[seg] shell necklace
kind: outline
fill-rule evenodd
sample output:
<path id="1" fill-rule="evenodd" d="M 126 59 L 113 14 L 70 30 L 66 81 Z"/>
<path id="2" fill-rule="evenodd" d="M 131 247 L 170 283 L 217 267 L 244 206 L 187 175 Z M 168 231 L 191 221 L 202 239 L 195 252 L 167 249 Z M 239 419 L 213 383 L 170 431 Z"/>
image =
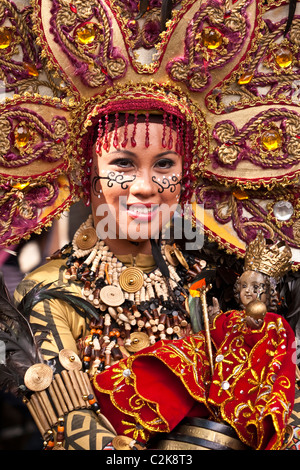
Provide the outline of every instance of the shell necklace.
<path id="1" fill-rule="evenodd" d="M 83 283 L 82 296 L 100 310 L 100 316 L 99 321 L 92 320 L 90 324 L 91 334 L 85 344 L 83 362 L 84 369 L 89 370 L 93 359 L 93 372 L 103 370 L 116 361 L 141 349 L 152 344 L 161 339 L 176 339 L 186 334 L 186 329 L 190 322 L 188 313 L 185 308 L 188 292 L 185 288 L 183 280 L 177 271 L 177 266 L 187 273 L 189 267 L 183 256 L 176 246 L 172 247 L 163 242 L 161 246 L 161 252 L 169 271 L 169 278 L 165 279 L 158 267 L 148 275 L 137 267 L 126 267 L 109 249 L 103 241 L 99 240 L 93 224 L 92 215 L 79 228 L 75 234 L 72 243 L 72 251 L 67 262 L 67 268 L 64 274 L 66 281 L 79 281 Z M 122 350 L 118 345 L 121 337 Z"/>

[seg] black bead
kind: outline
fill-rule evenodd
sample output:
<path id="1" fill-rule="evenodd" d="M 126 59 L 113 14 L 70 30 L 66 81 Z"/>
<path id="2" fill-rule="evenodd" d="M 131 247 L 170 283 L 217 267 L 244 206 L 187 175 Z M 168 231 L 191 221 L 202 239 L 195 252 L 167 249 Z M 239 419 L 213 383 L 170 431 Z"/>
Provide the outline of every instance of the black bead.
<path id="1" fill-rule="evenodd" d="M 100 408 L 97 402 L 96 402 L 91 405 L 91 409 L 95 412 L 99 411 Z"/>

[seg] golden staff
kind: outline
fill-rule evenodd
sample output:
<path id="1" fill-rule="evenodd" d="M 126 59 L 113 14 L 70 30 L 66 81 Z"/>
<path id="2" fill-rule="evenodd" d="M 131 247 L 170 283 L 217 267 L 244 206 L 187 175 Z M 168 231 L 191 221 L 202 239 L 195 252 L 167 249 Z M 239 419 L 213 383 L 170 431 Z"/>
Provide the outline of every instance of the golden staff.
<path id="1" fill-rule="evenodd" d="M 211 287 L 211 285 L 207 286 L 204 286 L 199 289 L 200 296 L 202 307 L 204 323 L 206 339 L 208 351 L 209 359 L 211 370 L 211 371 L 212 376 L 214 372 L 214 365 L 212 349 L 211 337 L 210 332 L 209 319 L 207 306 L 206 297 L 206 293 Z"/>
<path id="2" fill-rule="evenodd" d="M 205 278 L 194 283 L 190 288 L 190 293 L 192 297 L 200 297 L 202 308 L 204 324 L 208 353 L 211 370 L 212 376 L 214 372 L 214 363 L 213 358 L 212 345 L 210 331 L 208 311 L 207 307 L 206 294 L 208 290 L 212 287 L 210 284 L 206 287 L 206 283 Z"/>

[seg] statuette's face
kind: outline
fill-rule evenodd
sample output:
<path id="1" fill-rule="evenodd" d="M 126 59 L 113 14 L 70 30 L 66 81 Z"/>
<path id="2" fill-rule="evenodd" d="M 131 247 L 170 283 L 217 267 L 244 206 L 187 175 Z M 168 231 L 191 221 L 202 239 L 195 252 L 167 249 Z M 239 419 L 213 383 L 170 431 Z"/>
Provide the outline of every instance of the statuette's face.
<path id="1" fill-rule="evenodd" d="M 97 155 L 95 149 L 92 179 L 92 203 L 96 224 L 104 220 L 105 216 L 102 212 L 103 207 L 108 207 L 116 224 L 116 238 L 125 238 L 132 241 L 138 241 L 152 237 L 157 237 L 162 228 L 169 221 L 178 205 L 181 190 L 182 168 L 182 158 L 175 150 L 176 135 L 174 131 L 173 140 L 174 144 L 172 148 L 166 148 L 162 146 L 162 138 L 163 128 L 162 124 L 151 122 L 149 126 L 149 134 L 150 146 L 145 146 L 145 123 L 137 123 L 136 138 L 136 145 L 132 147 L 130 139 L 125 149 L 121 145 L 115 148 L 112 144 L 108 150 L 102 148 L 101 155 Z M 119 143 L 123 140 L 124 127 L 119 129 Z M 131 135 L 130 124 L 126 132 Z M 109 137 L 113 140 L 113 130 Z"/>
<path id="2" fill-rule="evenodd" d="M 252 301 L 258 298 L 265 303 L 267 302 L 267 295 L 265 292 L 266 288 L 264 275 L 258 272 L 252 271 L 245 271 L 241 276 L 239 280 L 240 290 L 240 301 L 244 308 Z"/>

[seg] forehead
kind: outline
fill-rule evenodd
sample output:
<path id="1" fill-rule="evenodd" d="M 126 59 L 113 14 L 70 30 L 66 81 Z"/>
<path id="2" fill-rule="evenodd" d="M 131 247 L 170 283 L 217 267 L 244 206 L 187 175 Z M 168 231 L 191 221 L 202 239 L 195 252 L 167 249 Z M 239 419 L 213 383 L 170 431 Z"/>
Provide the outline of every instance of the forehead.
<path id="1" fill-rule="evenodd" d="M 262 273 L 254 271 L 246 271 L 241 275 L 240 280 L 240 282 L 243 283 L 243 282 L 250 283 L 263 283 L 264 281 L 264 277 Z"/>

